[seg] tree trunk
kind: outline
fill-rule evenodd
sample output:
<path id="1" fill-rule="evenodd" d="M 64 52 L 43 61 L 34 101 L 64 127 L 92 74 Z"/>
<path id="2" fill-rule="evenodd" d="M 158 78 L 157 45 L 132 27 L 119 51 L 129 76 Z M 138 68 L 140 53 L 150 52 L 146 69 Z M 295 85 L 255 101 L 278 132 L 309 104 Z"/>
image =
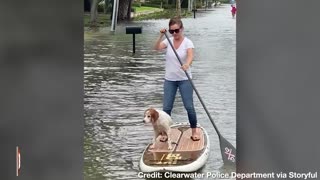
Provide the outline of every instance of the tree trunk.
<path id="1" fill-rule="evenodd" d="M 181 17 L 181 4 L 180 0 L 177 0 L 176 3 L 177 16 L 180 17 Z"/>
<path id="2" fill-rule="evenodd" d="M 124 20 L 130 20 L 131 6 L 132 0 L 119 0 L 119 6 L 118 15 L 118 19 L 119 21 Z"/>
<path id="3" fill-rule="evenodd" d="M 110 20 L 112 20 L 113 14 L 113 12 L 114 0 L 110 0 L 111 6 L 111 12 L 110 10 L 111 13 Z"/>
<path id="4" fill-rule="evenodd" d="M 100 0 L 92 0 L 91 3 L 91 7 L 90 14 L 91 12 L 90 21 L 91 26 L 95 26 L 96 25 L 98 12 L 97 11 L 98 1 Z"/>
<path id="5" fill-rule="evenodd" d="M 107 14 L 108 12 L 109 1 L 108 0 L 104 0 L 104 14 Z"/>
<path id="6" fill-rule="evenodd" d="M 131 10 L 133 1 L 129 1 L 129 5 L 127 15 L 127 19 L 129 19 L 130 21 L 131 17 Z"/>

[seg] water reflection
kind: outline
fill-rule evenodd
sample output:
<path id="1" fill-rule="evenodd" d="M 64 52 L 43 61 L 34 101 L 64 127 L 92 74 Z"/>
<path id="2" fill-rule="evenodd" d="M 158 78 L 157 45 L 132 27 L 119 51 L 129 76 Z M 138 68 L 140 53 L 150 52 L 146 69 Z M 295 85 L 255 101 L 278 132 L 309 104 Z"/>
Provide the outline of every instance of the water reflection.
<path id="1" fill-rule="evenodd" d="M 84 154 L 85 160 L 84 175 L 86 180 L 117 179 L 139 179 L 137 175 L 139 171 L 138 164 L 141 154 L 145 147 L 152 139 L 152 127 L 143 124 L 142 119 L 144 110 L 150 106 L 161 108 L 163 92 L 162 88 L 164 72 L 164 53 L 151 51 L 152 46 L 160 28 L 167 27 L 168 20 L 150 20 L 141 22 L 133 22 L 129 25 L 143 26 L 142 34 L 136 36 L 136 53 L 132 55 L 132 35 L 125 34 L 125 27 L 129 24 L 120 24 L 115 34 L 110 34 L 110 27 L 104 28 L 97 32 L 89 32 L 85 33 L 84 59 L 85 111 L 85 133 Z M 236 107 L 235 48 L 236 38 L 235 19 L 231 18 L 229 6 L 225 5 L 212 11 L 208 11 L 195 19 L 191 18 L 183 20 L 185 28 L 185 34 L 195 43 L 195 59 L 193 65 L 193 73 L 194 83 L 220 131 L 227 140 L 236 146 L 236 141 L 235 127 L 236 123 L 235 116 Z M 225 168 L 222 162 L 218 139 L 215 131 L 200 103 L 195 96 L 195 104 L 200 124 L 205 127 L 210 137 L 211 149 L 210 156 L 207 164 L 200 172 L 204 173 L 231 172 L 230 168 Z M 177 96 L 172 114 L 173 120 L 177 122 L 187 122 L 187 116 L 180 97 Z"/>

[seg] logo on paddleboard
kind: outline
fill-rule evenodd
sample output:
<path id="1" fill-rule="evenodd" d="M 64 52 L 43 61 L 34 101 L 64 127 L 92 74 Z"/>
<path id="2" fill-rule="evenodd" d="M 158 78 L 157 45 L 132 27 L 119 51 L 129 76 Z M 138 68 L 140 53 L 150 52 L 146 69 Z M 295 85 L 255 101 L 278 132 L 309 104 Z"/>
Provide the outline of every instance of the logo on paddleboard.
<path id="1" fill-rule="evenodd" d="M 233 162 L 235 162 L 235 156 L 236 155 L 232 154 L 232 149 L 230 149 L 226 147 L 225 150 L 224 154 L 225 153 L 228 157 L 228 161 L 229 160 Z"/>

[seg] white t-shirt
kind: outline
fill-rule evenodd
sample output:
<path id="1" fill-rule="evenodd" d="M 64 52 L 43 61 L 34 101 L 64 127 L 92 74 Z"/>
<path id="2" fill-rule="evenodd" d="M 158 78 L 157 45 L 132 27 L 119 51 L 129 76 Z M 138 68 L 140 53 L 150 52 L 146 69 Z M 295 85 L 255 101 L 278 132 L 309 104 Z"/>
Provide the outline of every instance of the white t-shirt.
<path id="1" fill-rule="evenodd" d="M 165 61 L 166 59 L 165 66 L 165 79 L 171 81 L 177 81 L 188 80 L 188 79 L 185 73 L 181 68 L 181 65 L 179 61 L 171 47 L 167 39 L 166 39 L 162 41 L 166 46 L 166 50 Z M 189 39 L 185 37 L 184 38 L 181 44 L 178 49 L 176 49 L 177 54 L 179 55 L 180 59 L 182 62 L 182 64 L 185 64 L 187 59 L 187 49 L 192 48 L 194 48 L 193 42 Z M 187 72 L 191 79 L 192 77 L 191 71 L 191 67 L 190 66 L 187 71 Z M 169 38 L 173 46 L 173 37 Z"/>

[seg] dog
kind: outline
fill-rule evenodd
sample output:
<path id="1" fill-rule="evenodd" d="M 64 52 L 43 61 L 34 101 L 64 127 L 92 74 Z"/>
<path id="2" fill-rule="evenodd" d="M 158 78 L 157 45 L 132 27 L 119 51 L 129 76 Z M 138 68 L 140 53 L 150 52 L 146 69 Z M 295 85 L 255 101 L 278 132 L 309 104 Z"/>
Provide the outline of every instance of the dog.
<path id="1" fill-rule="evenodd" d="M 154 135 L 153 139 L 152 144 L 149 149 L 153 149 L 155 146 L 156 141 L 159 135 L 161 135 L 161 141 L 165 141 L 167 140 L 168 145 L 168 149 L 171 150 L 172 148 L 170 136 L 170 125 L 174 124 L 170 116 L 165 112 L 164 111 L 152 108 L 150 108 L 146 110 L 144 114 L 144 122 L 147 123 L 152 123 L 154 131 Z M 163 139 L 164 134 L 167 138 L 168 139 Z"/>

